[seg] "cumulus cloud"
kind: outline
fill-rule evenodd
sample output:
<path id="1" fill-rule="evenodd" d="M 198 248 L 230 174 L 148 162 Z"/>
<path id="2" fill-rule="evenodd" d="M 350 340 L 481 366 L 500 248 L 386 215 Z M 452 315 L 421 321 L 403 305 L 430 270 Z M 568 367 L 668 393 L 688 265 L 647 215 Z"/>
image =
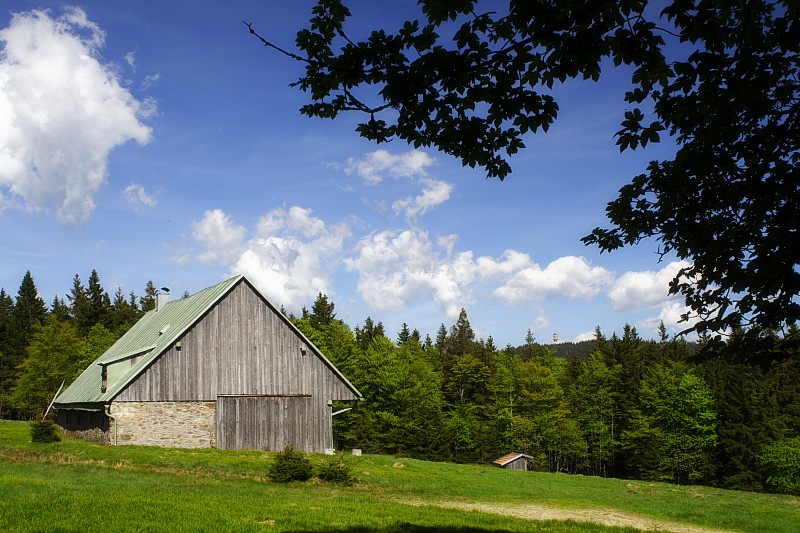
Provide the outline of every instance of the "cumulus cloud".
<path id="1" fill-rule="evenodd" d="M 397 213 L 404 212 L 409 219 L 414 219 L 420 215 L 424 214 L 429 210 L 445 202 L 449 199 L 454 187 L 451 183 L 432 179 L 425 178 L 421 180 L 423 186 L 423 190 L 421 194 L 415 197 L 409 197 L 404 199 L 398 200 L 393 203 L 393 210 Z"/>
<path id="2" fill-rule="evenodd" d="M 322 220 L 313 216 L 311 210 L 295 206 L 288 209 L 278 208 L 263 215 L 252 232 L 234 222 L 232 218 L 221 210 L 207 211 L 203 219 L 193 225 L 195 239 L 205 247 L 198 259 L 206 261 L 214 261 L 224 264 L 232 274 L 245 274 L 272 302 L 297 310 L 320 292 L 330 294 L 331 265 L 340 260 L 344 239 L 350 235 L 348 224 L 328 225 Z"/>
<path id="3" fill-rule="evenodd" d="M 601 267 L 593 267 L 584 257 L 567 256 L 556 259 L 544 268 L 532 261 L 520 268 L 524 258 L 517 256 L 509 256 L 507 260 L 515 259 L 517 271 L 510 275 L 503 284 L 494 291 L 495 296 L 511 305 L 520 305 L 556 297 L 590 300 L 614 282 L 614 273 Z"/>
<path id="4" fill-rule="evenodd" d="M 654 308 L 660 306 L 665 302 L 674 300 L 674 297 L 668 297 L 669 284 L 678 274 L 681 269 L 689 267 L 690 263 L 683 261 L 673 261 L 659 271 L 627 272 L 620 276 L 609 291 L 608 296 L 612 303 L 614 310 L 619 311 L 636 311 Z"/>
<path id="5" fill-rule="evenodd" d="M 385 176 L 394 177 L 404 177 L 409 178 L 426 176 L 426 168 L 434 165 L 436 160 L 421 150 L 413 150 L 403 154 L 395 155 L 383 150 L 378 150 L 357 158 L 349 158 L 343 167 L 344 172 L 348 174 L 356 174 L 369 184 L 379 184 Z"/>
<path id="6" fill-rule="evenodd" d="M 131 183 L 123 191 L 127 201 L 132 205 L 136 206 L 139 205 L 144 205 L 152 208 L 158 204 L 158 194 L 148 194 L 142 185 Z"/>
<path id="7" fill-rule="evenodd" d="M 230 264 L 241 254 L 244 248 L 247 229 L 243 226 L 236 224 L 232 218 L 219 209 L 206 211 L 202 220 L 192 223 L 193 236 L 196 241 L 203 245 L 204 249 L 202 253 L 198 255 L 198 261 L 210 263 L 215 262 L 225 264 Z"/>
<path id="8" fill-rule="evenodd" d="M 668 330 L 674 332 L 679 332 L 691 327 L 697 323 L 698 317 L 691 317 L 685 321 L 681 320 L 684 314 L 688 313 L 689 309 L 684 303 L 677 301 L 665 301 L 660 306 L 658 315 L 647 318 L 635 324 L 638 329 L 649 329 L 656 330 L 662 322 Z M 691 336 L 690 339 L 697 337 Z"/>
<path id="9" fill-rule="evenodd" d="M 572 341 L 577 343 L 585 341 L 594 340 L 596 336 L 595 330 L 591 330 L 580 334 L 576 336 Z"/>
<path id="10" fill-rule="evenodd" d="M 0 30 L 0 155 L 0 207 L 19 206 L 38 211 L 55 208 L 56 217 L 64 225 L 75 225 L 86 221 L 95 207 L 95 196 L 106 181 L 108 156 L 113 148 L 133 139 L 143 145 L 150 140 L 151 130 L 139 121 L 143 116 L 154 111 L 153 104 L 139 102 L 121 85 L 114 68 L 100 62 L 99 52 L 104 43 L 105 34 L 81 8 L 65 8 L 61 17 L 53 18 L 45 10 L 14 14 L 8 28 Z"/>
<path id="11" fill-rule="evenodd" d="M 469 285 L 475 278 L 475 268 L 471 252 L 462 252 L 454 256 L 444 255 L 442 247 L 433 243 L 426 232 L 406 230 L 398 232 L 383 231 L 362 238 L 357 245 L 358 256 L 344 260 L 348 268 L 359 273 L 357 288 L 362 297 L 373 310 L 400 310 L 411 301 L 419 298 L 430 297 L 443 308 L 449 318 L 457 318 L 461 308 L 466 307 L 474 301 Z"/>
<path id="12" fill-rule="evenodd" d="M 431 298 L 452 319 L 457 318 L 461 308 L 467 308 L 475 303 L 474 288 L 479 285 L 502 284 L 494 290 L 494 296 L 508 305 L 524 304 L 535 307 L 538 303 L 551 298 L 591 299 L 613 282 L 614 274 L 600 267 L 592 267 L 586 259 L 577 257 L 562 257 L 543 269 L 532 261 L 528 255 L 509 249 L 498 259 L 484 256 L 475 259 L 472 251 L 454 252 L 455 240 L 454 235 L 432 241 L 426 232 L 411 229 L 402 231 L 380 231 L 360 239 L 357 246 L 357 256 L 344 259 L 349 270 L 358 272 L 357 291 L 373 310 L 399 311 L 414 300 Z M 536 327 L 549 325 L 544 312 L 540 309 Z"/>

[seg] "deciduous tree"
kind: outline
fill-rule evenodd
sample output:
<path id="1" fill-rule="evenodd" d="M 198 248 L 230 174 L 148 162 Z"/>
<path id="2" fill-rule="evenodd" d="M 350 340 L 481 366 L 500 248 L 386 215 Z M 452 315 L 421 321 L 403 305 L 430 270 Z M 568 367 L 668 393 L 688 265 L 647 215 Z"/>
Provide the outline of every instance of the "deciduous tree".
<path id="1" fill-rule="evenodd" d="M 313 9 L 309 27 L 297 32 L 297 53 L 287 51 L 247 27 L 261 42 L 305 64 L 305 73 L 294 85 L 309 94 L 311 101 L 300 110 L 311 117 L 334 118 L 349 110 L 365 117 L 356 129 L 362 137 L 381 143 L 397 137 L 419 148 L 432 146 L 461 160 L 464 165 L 484 167 L 488 176 L 503 179 L 512 171 L 507 159 L 524 147 L 525 134 L 548 130 L 560 111 L 552 87 L 571 79 L 598 80 L 605 69 L 632 73 L 616 142 L 623 151 L 658 142 L 664 132 L 678 144 L 673 158 L 651 162 L 645 173 L 633 177 L 607 209 L 611 228 L 597 228 L 583 240 L 607 252 L 654 237 L 661 252 L 690 262 L 671 283 L 670 291 L 683 295 L 696 322 L 687 329 L 718 332 L 740 323 L 755 326 L 747 340 L 765 345 L 776 339 L 759 337 L 758 329 L 779 329 L 800 319 L 800 272 L 796 250 L 800 249 L 800 178 L 800 41 L 797 37 L 800 6 L 795 0 L 710 0 L 590 2 L 532 0 L 502 3 L 474 0 L 418 0 L 422 12 L 419 19 L 406 21 L 394 32 L 376 28 L 363 41 L 351 36 L 345 26 L 351 13 L 340 0 L 319 0 Z"/>

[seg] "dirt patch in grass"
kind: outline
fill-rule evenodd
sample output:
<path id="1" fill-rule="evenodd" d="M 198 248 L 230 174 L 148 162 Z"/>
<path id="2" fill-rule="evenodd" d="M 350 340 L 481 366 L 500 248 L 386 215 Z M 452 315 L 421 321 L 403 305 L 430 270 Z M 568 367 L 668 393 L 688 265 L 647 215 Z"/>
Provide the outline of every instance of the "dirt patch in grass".
<path id="1" fill-rule="evenodd" d="M 646 531 L 651 531 L 681 533 L 730 533 L 725 530 L 707 528 L 659 520 L 654 518 L 613 509 L 564 509 L 532 504 L 518 505 L 509 505 L 482 503 L 452 502 L 434 502 L 418 500 L 401 500 L 400 503 L 416 506 L 434 506 L 451 509 L 457 509 L 482 512 L 530 520 L 544 521 L 551 520 L 572 520 L 578 522 L 589 522 L 616 527 L 628 527 Z"/>

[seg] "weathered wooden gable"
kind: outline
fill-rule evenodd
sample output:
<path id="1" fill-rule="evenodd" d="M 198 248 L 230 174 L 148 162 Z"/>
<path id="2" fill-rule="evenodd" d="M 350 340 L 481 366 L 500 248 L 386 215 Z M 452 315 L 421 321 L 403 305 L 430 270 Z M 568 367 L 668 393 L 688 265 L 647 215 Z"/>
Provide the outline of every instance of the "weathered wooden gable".
<path id="1" fill-rule="evenodd" d="M 287 319 L 267 301 L 243 278 L 232 290 L 213 307 L 116 397 L 116 401 L 214 401 L 220 396 L 309 396 L 326 400 L 354 400 L 359 399 L 351 387 L 324 357 L 289 323 Z"/>

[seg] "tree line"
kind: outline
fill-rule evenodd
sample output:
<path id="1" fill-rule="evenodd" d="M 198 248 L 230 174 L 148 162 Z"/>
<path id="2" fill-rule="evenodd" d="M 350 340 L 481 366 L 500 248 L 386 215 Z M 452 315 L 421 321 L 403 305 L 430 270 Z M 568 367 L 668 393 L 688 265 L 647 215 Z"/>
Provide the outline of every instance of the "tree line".
<path id="1" fill-rule="evenodd" d="M 335 317 L 334 304 L 320 293 L 312 308 L 292 319 L 362 393 L 365 401 L 333 419 L 337 448 L 359 447 L 370 453 L 385 453 L 430 460 L 486 463 L 512 451 L 530 454 L 533 468 L 544 471 L 710 485 L 730 489 L 800 493 L 800 362 L 796 353 L 775 353 L 771 362 L 765 363 L 762 352 L 748 354 L 749 343 L 724 348 L 724 357 L 715 351 L 717 343 L 702 337 L 696 346 L 668 335 L 662 323 L 658 340 L 644 340 L 629 324 L 608 339 L 597 327 L 591 349 L 582 357 L 561 358 L 553 347 L 537 343 L 529 330 L 524 345 L 498 348 L 491 337 L 477 339 L 465 310 L 448 330 L 443 323 L 433 339 L 404 324 L 396 339 L 389 338 L 382 324 L 369 318 L 354 329 Z M 800 336 L 794 326 L 783 336 Z"/>
<path id="2" fill-rule="evenodd" d="M 607 338 L 597 327 L 594 339 L 568 358 L 559 356 L 555 346 L 538 343 L 529 330 L 522 345 L 497 348 L 492 337 L 477 339 L 465 310 L 449 328 L 442 324 L 433 338 L 405 324 L 394 337 L 370 317 L 355 328 L 336 318 L 334 303 L 320 293 L 310 309 L 288 317 L 342 372 L 365 397 L 346 412 L 333 417 L 336 446 L 431 460 L 483 464 L 512 451 L 529 454 L 532 468 L 544 471 L 711 485 L 731 489 L 800 493 L 800 363 L 796 352 L 776 352 L 771 361 L 748 355 L 749 344 L 727 346 L 721 357 L 703 337 L 696 346 L 668 335 L 662 324 L 658 340 L 645 340 L 629 324 Z M 0 416 L 28 420 L 43 413 L 62 381 L 67 385 L 155 305 L 156 287 L 149 280 L 142 297 L 118 291 L 110 297 L 94 269 L 85 286 L 77 274 L 65 299 L 56 296 L 48 307 L 39 295 L 30 272 L 26 272 L 15 299 L 0 288 Z M 792 326 L 783 337 L 798 337 L 798 329 Z"/>
<path id="3" fill-rule="evenodd" d="M 112 297 L 103 287 L 96 269 L 92 271 L 85 286 L 78 274 L 73 277 L 72 286 L 65 298 L 55 295 L 49 307 L 40 296 L 30 271 L 25 273 L 15 299 L 0 287 L 0 417 L 6 418 L 29 419 L 42 413 L 49 404 L 62 382 L 68 385 L 92 362 L 103 353 L 132 326 L 146 312 L 154 308 L 157 290 L 152 281 L 148 281 L 141 298 L 132 291 L 126 295 L 119 288 Z"/>

